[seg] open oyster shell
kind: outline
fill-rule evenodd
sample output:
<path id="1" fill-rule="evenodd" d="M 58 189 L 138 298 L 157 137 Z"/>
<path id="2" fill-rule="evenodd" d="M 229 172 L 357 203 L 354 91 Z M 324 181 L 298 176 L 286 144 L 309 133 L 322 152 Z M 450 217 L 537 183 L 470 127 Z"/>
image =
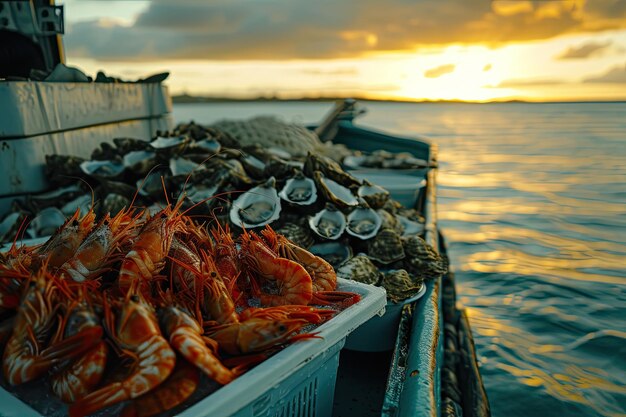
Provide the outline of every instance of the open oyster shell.
<path id="1" fill-rule="evenodd" d="M 309 226 L 316 234 L 325 239 L 332 240 L 336 240 L 342 235 L 346 228 L 347 222 L 345 217 L 332 203 L 327 203 L 325 208 L 313 216 L 309 220 Z"/>
<path id="2" fill-rule="evenodd" d="M 291 178 L 287 180 L 285 185 L 280 192 L 279 195 L 282 199 L 294 205 L 307 206 L 313 204 L 317 199 L 317 189 L 315 183 L 312 179 L 305 177 L 303 173 L 299 171 Z"/>
<path id="3" fill-rule="evenodd" d="M 364 199 L 370 207 L 374 209 L 378 209 L 382 208 L 389 199 L 390 195 L 388 191 L 383 188 L 368 181 L 364 180 L 362 185 L 358 188 L 358 196 Z"/>
<path id="4" fill-rule="evenodd" d="M 374 210 L 368 207 L 366 203 L 361 202 L 358 207 L 349 214 L 347 218 L 347 233 L 362 240 L 372 239 L 377 234 L 382 224 L 382 220 L 379 214 Z"/>
<path id="5" fill-rule="evenodd" d="M 348 209 L 357 205 L 358 205 L 358 200 L 349 189 L 326 177 L 324 175 L 321 171 L 315 171 L 313 177 L 318 189 L 327 201 L 342 209 Z"/>
<path id="6" fill-rule="evenodd" d="M 267 182 L 259 186 L 253 188 L 241 195 L 234 201 L 230 210 L 230 219 L 232 223 L 238 226 L 248 228 L 253 228 L 263 226 L 279 219 L 281 208 L 280 200 L 275 187 L 276 180 L 273 176 Z"/>

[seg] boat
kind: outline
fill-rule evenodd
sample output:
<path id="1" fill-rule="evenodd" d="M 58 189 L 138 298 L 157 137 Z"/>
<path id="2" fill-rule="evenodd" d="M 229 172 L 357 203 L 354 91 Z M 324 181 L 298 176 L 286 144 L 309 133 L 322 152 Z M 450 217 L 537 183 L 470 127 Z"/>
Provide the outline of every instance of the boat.
<path id="1" fill-rule="evenodd" d="M 454 274 L 450 272 L 426 283 L 420 298 L 396 306 L 387 303 L 387 310 L 396 309 L 396 317 L 387 328 L 392 335 L 383 348 L 369 345 L 377 342 L 375 335 L 366 331 L 358 337 L 348 336 L 345 348 L 339 352 L 339 365 L 327 381 L 330 393 L 317 399 L 317 391 L 308 390 L 311 401 L 333 401 L 332 405 L 326 404 L 323 415 L 311 407 L 282 407 L 279 415 L 327 417 L 332 416 L 437 417 L 467 416 L 486 417 L 490 415 L 489 403 L 482 383 L 467 314 L 457 307 Z M 4 152 L 0 153 L 2 172 L 0 179 L 0 215 L 8 212 L 13 201 L 32 194 L 51 191 L 43 167 L 45 156 L 51 150 L 87 156 L 95 145 L 121 136 L 151 139 L 157 130 L 172 129 L 171 103 L 165 87 L 159 82 L 121 83 L 115 82 L 67 82 L 0 80 L 0 106 L 4 111 L 0 116 L 0 138 Z M 319 125 L 309 126 L 322 140 L 344 145 L 367 154 L 379 149 L 394 154 L 409 154 L 416 162 L 409 168 L 389 171 L 352 166 L 351 173 L 389 188 L 393 197 L 418 211 L 424 218 L 424 240 L 442 254 L 448 256 L 445 241 L 437 223 L 437 147 L 424 138 L 402 137 L 360 127 L 353 122 L 362 110 L 353 99 L 338 104 Z M 26 2 L 7 2 L 2 12 L 9 18 L 0 30 L 29 31 L 37 34 L 46 65 L 38 67 L 49 74 L 57 68 L 63 68 L 62 44 L 59 36 L 62 32 L 62 14 L 59 7 L 42 0 Z M 18 4 L 28 5 L 30 24 L 26 30 L 18 24 Z M 53 24 L 44 25 L 43 9 L 57 16 Z M 31 97 L 40 97 L 36 106 L 29 106 Z M 263 410 L 274 410 L 265 403 Z M 361 327 L 371 326 L 371 319 Z"/>

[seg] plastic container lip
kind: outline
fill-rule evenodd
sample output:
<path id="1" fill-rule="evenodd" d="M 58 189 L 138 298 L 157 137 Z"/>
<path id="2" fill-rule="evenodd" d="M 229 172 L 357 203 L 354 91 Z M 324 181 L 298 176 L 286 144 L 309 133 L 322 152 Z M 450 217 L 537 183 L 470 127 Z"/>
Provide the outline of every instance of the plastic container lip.
<path id="1" fill-rule="evenodd" d="M 297 372 L 311 360 L 346 338 L 351 332 L 385 308 L 386 294 L 385 289 L 338 278 L 338 290 L 355 292 L 361 295 L 359 303 L 349 307 L 315 330 L 321 338 L 296 342 L 254 368 L 244 375 L 193 405 L 178 415 L 185 417 L 198 417 L 209 416 L 213 417 L 230 416 L 245 408 L 290 375 Z M 10 393 L 0 387 L 0 403 L 12 404 L 15 416 L 29 416 L 41 417 L 38 413 Z"/>

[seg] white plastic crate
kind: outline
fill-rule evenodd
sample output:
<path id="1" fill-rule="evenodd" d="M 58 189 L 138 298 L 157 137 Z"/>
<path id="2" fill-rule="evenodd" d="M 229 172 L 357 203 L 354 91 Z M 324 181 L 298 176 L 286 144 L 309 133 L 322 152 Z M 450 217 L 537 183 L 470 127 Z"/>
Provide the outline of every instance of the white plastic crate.
<path id="1" fill-rule="evenodd" d="M 216 391 L 177 415 L 183 417 L 224 417 L 228 416 L 245 417 L 324 417 L 332 415 L 334 390 L 340 351 L 348 335 L 362 324 L 383 311 L 386 303 L 386 294 L 384 289 L 355 282 L 339 279 L 338 290 L 355 292 L 360 294 L 362 298 L 360 302 L 348 308 L 315 330 L 321 338 L 301 341 L 294 343 L 229 384 Z M 0 387 L 0 417 L 41 417 L 41 415 Z"/>

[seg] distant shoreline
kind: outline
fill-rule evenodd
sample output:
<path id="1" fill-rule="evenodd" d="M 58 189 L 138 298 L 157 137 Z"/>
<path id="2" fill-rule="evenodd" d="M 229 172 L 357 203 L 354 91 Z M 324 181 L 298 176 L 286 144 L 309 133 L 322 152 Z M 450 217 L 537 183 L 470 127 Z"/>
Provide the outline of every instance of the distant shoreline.
<path id="1" fill-rule="evenodd" d="M 307 97 L 288 99 L 273 97 L 234 98 L 230 97 L 195 96 L 185 94 L 172 96 L 173 104 L 191 104 L 214 103 L 245 102 L 331 102 L 342 101 L 349 97 L 323 97 L 315 98 Z M 357 97 L 351 97 L 358 101 L 367 102 L 379 102 L 402 103 L 418 104 L 422 103 L 433 104 L 485 104 L 520 103 L 543 104 L 565 104 L 598 103 L 626 103 L 626 100 L 594 100 L 582 101 L 578 100 L 568 101 L 538 101 L 516 100 L 496 100 L 484 102 L 474 101 L 450 100 L 414 100 L 392 99 L 377 99 Z"/>

